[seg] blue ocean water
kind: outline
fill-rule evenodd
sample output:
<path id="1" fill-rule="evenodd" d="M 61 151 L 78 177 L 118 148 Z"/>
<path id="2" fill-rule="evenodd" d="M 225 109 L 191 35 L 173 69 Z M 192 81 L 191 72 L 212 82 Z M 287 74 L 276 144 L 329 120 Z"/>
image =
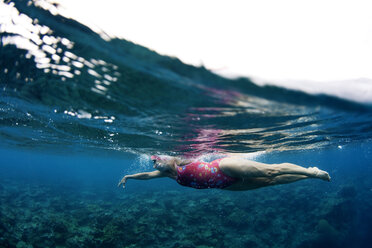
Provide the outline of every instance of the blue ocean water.
<path id="1" fill-rule="evenodd" d="M 179 59 L 164 56 L 125 40 L 94 32 L 84 25 L 55 13 L 56 5 L 41 5 L 39 1 L 0 1 L 0 140 L 0 247 L 369 247 L 371 242 L 372 220 L 372 182 L 371 176 L 372 156 L 372 106 L 325 95 L 313 95 L 272 86 L 260 87 L 247 78 L 226 79 L 212 73 L 205 68 L 185 65 Z M 317 180 L 309 180 L 246 192 L 230 192 L 218 190 L 198 190 L 182 187 L 173 181 L 165 179 L 149 181 L 129 181 L 125 190 L 115 187 L 124 174 L 152 170 L 149 155 L 160 154 L 191 156 L 209 160 L 227 153 L 246 153 L 248 158 L 267 163 L 289 162 L 305 166 L 316 166 L 329 172 L 332 178 L 330 183 Z"/>

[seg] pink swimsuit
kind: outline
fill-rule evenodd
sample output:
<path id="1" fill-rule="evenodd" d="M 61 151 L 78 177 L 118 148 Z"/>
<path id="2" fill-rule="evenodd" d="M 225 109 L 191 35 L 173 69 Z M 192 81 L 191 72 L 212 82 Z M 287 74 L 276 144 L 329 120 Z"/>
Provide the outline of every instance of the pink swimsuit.
<path id="1" fill-rule="evenodd" d="M 183 166 L 177 166 L 177 177 L 176 181 L 181 185 L 195 188 L 199 189 L 212 188 L 219 188 L 223 189 L 231 185 L 238 180 L 236 178 L 230 177 L 222 172 L 219 167 L 219 164 L 222 159 L 218 159 L 209 163 L 203 162 L 193 162 L 187 165 Z"/>

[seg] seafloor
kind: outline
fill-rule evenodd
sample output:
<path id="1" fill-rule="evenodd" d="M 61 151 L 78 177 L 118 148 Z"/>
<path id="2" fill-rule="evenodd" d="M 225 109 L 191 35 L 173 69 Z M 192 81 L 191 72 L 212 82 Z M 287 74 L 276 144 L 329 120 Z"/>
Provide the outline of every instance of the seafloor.
<path id="1" fill-rule="evenodd" d="M 148 189 L 141 191 L 101 189 L 93 185 L 81 187 L 61 185 L 16 182 L 12 180 L 2 179 L 0 183 L 0 247 L 178 247 L 316 247 L 365 247 L 366 242 L 371 240 L 367 233 L 372 227 L 372 192 L 359 181 L 358 188 L 346 180 L 345 184 L 332 185 L 318 180 L 305 181 L 290 185 L 285 185 L 245 192 L 227 192 L 216 190 L 184 190 L 177 186 L 172 190 L 154 190 Z"/>

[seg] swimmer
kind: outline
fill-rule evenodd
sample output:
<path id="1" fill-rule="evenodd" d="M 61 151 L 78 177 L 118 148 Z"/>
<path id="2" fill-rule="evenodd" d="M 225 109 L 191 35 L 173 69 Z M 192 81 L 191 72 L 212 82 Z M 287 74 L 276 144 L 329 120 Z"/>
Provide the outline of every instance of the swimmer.
<path id="1" fill-rule="evenodd" d="M 146 172 L 129 175 L 124 176 L 118 185 L 124 188 L 128 179 L 145 180 L 164 177 L 168 177 L 174 179 L 181 185 L 198 189 L 217 188 L 227 190 L 232 190 L 236 191 L 249 190 L 274 185 L 291 183 L 297 181 L 311 178 L 320 179 L 329 182 L 331 178 L 327 172 L 314 167 L 305 168 L 291 163 L 267 164 L 248 160 L 238 156 L 230 156 L 212 161 L 208 163 L 206 162 L 195 161 L 168 156 L 150 156 L 154 164 L 153 167 L 157 170 L 150 172 Z"/>

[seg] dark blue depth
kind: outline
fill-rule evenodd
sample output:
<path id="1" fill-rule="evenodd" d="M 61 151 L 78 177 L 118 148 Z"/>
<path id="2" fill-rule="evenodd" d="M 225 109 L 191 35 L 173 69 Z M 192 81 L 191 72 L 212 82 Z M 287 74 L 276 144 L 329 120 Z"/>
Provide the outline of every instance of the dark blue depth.
<path id="1" fill-rule="evenodd" d="M 7 247 L 34 245 L 32 247 L 124 247 L 128 246 L 147 247 L 292 247 L 368 247 L 371 241 L 372 217 L 371 142 L 346 146 L 342 148 L 318 149 L 310 151 L 282 152 L 266 153 L 255 160 L 271 163 L 286 161 L 307 166 L 317 166 L 330 172 L 332 183 L 315 180 L 311 180 L 245 192 L 228 192 L 220 190 L 200 190 L 185 188 L 168 179 L 158 179 L 151 181 L 128 181 L 126 189 L 117 188 L 116 184 L 122 175 L 135 172 L 152 170 L 150 162 L 144 162 L 137 158 L 84 156 L 72 155 L 47 155 L 27 151 L 1 150 L 0 183 L 0 246 Z"/>

